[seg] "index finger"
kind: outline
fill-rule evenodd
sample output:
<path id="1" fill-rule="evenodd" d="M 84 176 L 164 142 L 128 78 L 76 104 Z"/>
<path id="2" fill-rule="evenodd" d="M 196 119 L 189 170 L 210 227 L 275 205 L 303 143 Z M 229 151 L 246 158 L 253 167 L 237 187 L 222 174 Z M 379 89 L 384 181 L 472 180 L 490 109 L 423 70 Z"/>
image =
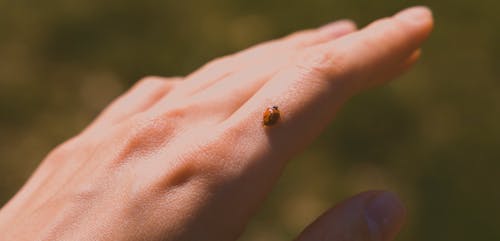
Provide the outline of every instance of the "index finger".
<path id="1" fill-rule="evenodd" d="M 359 31 L 348 35 L 334 41 L 309 49 L 295 61 L 270 80 L 246 103 L 222 124 L 227 128 L 236 128 L 243 137 L 253 141 L 257 152 L 265 150 L 259 158 L 278 160 L 280 166 L 293 154 L 311 141 L 333 118 L 337 109 L 351 96 L 359 90 L 385 82 L 392 72 L 398 73 L 402 63 L 411 58 L 431 32 L 433 23 L 431 11 L 425 7 L 414 7 L 405 10 L 389 18 L 379 20 Z M 281 119 L 276 126 L 268 128 L 262 127 L 262 113 L 268 106 L 278 106 L 281 112 Z"/>

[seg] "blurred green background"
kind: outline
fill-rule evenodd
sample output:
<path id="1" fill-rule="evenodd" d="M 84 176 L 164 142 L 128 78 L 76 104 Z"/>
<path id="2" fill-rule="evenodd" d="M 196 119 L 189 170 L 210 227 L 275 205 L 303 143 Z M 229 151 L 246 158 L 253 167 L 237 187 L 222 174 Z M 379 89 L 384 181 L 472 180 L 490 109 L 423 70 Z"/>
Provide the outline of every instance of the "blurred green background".
<path id="1" fill-rule="evenodd" d="M 389 15 L 407 6 L 425 4 L 433 9 L 436 21 L 435 31 L 424 46 L 422 58 L 413 70 L 389 85 L 358 96 L 348 103 L 325 133 L 304 153 L 291 162 L 281 180 L 259 214 L 254 219 L 240 240 L 257 241 L 291 240 L 308 223 L 334 203 L 348 196 L 367 189 L 389 189 L 399 194 L 409 208 L 409 221 L 398 240 L 452 240 L 457 241 L 500 240 L 500 26 L 500 2 L 491 0 L 419 1 L 391 0 L 378 1 L 302 0 L 274 1 L 254 0 L 210 1 L 48 0 L 44 1 L 0 0 L 0 207 L 16 192 L 48 151 L 86 126 L 106 104 L 129 87 L 139 78 L 146 75 L 184 75 L 211 59 L 299 29 L 317 26 L 338 18 L 351 18 L 362 26 L 377 18 Z"/>

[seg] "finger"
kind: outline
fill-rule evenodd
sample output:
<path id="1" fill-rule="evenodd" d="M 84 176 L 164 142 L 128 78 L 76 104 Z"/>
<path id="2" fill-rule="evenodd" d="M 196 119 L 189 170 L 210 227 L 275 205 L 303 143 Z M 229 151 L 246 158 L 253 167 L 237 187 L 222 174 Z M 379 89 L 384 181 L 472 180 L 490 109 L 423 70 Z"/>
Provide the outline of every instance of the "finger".
<path id="1" fill-rule="evenodd" d="M 306 54 L 305 59 L 302 63 L 297 63 L 306 70 L 314 71 L 323 77 L 324 80 L 348 86 L 355 92 L 364 89 L 378 85 L 388 81 L 387 79 L 377 78 L 394 69 L 401 66 L 400 63 L 405 61 L 407 57 L 417 50 L 423 42 L 429 35 L 432 30 L 433 24 L 432 15 L 429 9 L 425 7 L 414 7 L 402 11 L 390 18 L 381 19 L 374 22 L 359 32 L 335 42 L 331 42 L 312 50 Z M 339 83 L 345 80 L 344 83 Z M 308 56 L 312 58 L 307 59 Z"/>
<path id="2" fill-rule="evenodd" d="M 153 76 L 151 77 L 146 77 L 140 80 L 128 91 L 117 99 L 101 113 L 91 126 L 95 127 L 114 124 L 146 110 L 167 94 L 180 82 L 182 78 L 176 77 L 166 78 Z"/>
<path id="3" fill-rule="evenodd" d="M 320 44 L 340 37 L 353 32 L 357 29 L 356 24 L 350 20 L 345 19 L 343 20 L 338 20 L 327 24 L 318 28 L 300 31 L 278 40 L 276 44 L 281 44 L 294 46 L 301 47 L 308 47 L 312 45 Z"/>
<path id="4" fill-rule="evenodd" d="M 191 102 L 199 100 L 205 105 L 202 109 L 211 110 L 217 109 L 223 111 L 212 112 L 211 116 L 215 121 L 217 114 L 219 120 L 225 119 L 238 107 L 248 100 L 266 81 L 289 61 L 293 55 L 297 52 L 293 50 L 289 51 L 283 46 L 306 46 L 332 40 L 354 31 L 356 27 L 352 21 L 346 20 L 336 21 L 314 30 L 306 30 L 298 32 L 284 38 L 252 48 L 241 53 L 236 54 L 236 56 L 220 58 L 209 64 L 201 70 L 188 78 L 176 91 L 159 102 L 154 111 L 161 112 L 169 111 L 165 108 L 176 108 L 178 107 L 167 104 L 183 98 L 189 98 Z M 222 71 L 225 66 L 227 69 L 234 68 L 237 61 L 244 62 L 246 67 L 238 70 L 231 73 Z M 203 77 L 209 80 L 201 81 L 195 79 Z M 198 86 L 190 87 L 195 82 Z M 229 58 L 238 58 L 232 61 Z"/>
<path id="5" fill-rule="evenodd" d="M 218 116 L 216 122 L 223 121 L 242 105 L 274 75 L 286 62 L 288 57 L 283 55 L 281 56 L 277 56 L 273 59 L 262 60 L 249 64 L 248 68 L 239 71 L 230 75 L 225 78 L 220 80 L 203 90 L 188 97 L 191 100 L 198 100 L 198 105 L 204 105 L 204 109 L 208 109 L 213 110 L 215 106 L 218 111 L 210 113 L 211 117 Z M 177 96 L 174 95 L 165 97 L 158 105 L 163 109 L 171 102 L 178 98 Z"/>
<path id="6" fill-rule="evenodd" d="M 260 53 L 260 57 L 245 59 L 247 67 L 228 75 L 203 84 L 197 91 L 192 91 L 191 96 L 196 95 L 205 100 L 213 100 L 205 102 L 214 104 L 218 106 L 225 107 L 226 111 L 220 114 L 223 120 L 228 117 L 238 107 L 248 100 L 268 79 L 291 60 L 296 52 L 293 50 L 289 51 L 282 47 L 283 53 L 276 53 L 277 49 Z M 300 31 L 282 39 L 278 40 L 279 44 L 293 46 L 307 46 L 333 40 L 346 34 L 353 32 L 356 28 L 355 24 L 351 21 L 347 20 L 339 20 L 331 23 L 317 29 Z M 174 96 L 164 102 L 169 102 L 177 96 Z M 261 50 L 268 50 L 266 48 Z"/>
<path id="7" fill-rule="evenodd" d="M 306 228 L 298 237 L 297 241 L 370 241 L 389 241 L 393 240 L 401 228 L 404 222 L 406 212 L 404 207 L 395 195 L 389 192 L 375 191 L 370 191 L 359 194 L 344 201 L 326 212 Z"/>
<path id="8" fill-rule="evenodd" d="M 432 26 L 432 18 L 429 10 L 422 7 L 415 7 L 402 12 L 394 17 L 379 21 L 362 30 L 326 44 L 307 50 L 305 54 L 289 67 L 279 72 L 270 80 L 246 103 L 222 124 L 224 128 L 237 128 L 244 136 L 253 140 L 257 139 L 262 140 L 255 146 L 256 150 L 267 150 L 268 158 L 277 157 L 284 161 L 320 133 L 333 117 L 337 110 L 356 90 L 387 81 L 380 77 L 401 69 L 401 63 L 407 60 L 426 38 L 430 33 Z M 262 112 L 269 106 L 277 105 L 281 109 L 282 117 L 278 126 L 270 128 L 262 128 Z M 281 148 L 276 148 L 271 152 L 269 146 L 276 146 Z M 292 135 L 301 138 L 291 138 Z"/>
<path id="9" fill-rule="evenodd" d="M 200 91 L 205 89 L 230 75 L 250 66 L 272 59 L 283 59 L 282 55 L 293 55 L 295 51 L 307 47 L 335 39 L 355 31 L 356 27 L 355 23 L 349 20 L 340 20 L 328 24 L 319 28 L 299 31 L 283 38 L 263 43 L 250 48 L 235 54 L 219 58 L 212 61 L 202 67 L 186 78 L 186 83 L 176 91 L 178 95 L 192 95 Z M 278 62 L 274 61 L 275 65 Z"/>

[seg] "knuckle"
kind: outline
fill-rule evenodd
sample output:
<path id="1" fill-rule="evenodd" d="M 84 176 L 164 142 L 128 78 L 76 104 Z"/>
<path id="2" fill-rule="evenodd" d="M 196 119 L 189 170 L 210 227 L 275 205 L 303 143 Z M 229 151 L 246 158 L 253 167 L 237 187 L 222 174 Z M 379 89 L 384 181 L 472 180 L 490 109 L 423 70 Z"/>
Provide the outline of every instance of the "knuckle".
<path id="1" fill-rule="evenodd" d="M 191 112 L 195 111 L 196 107 L 189 104 L 178 104 L 173 106 L 172 106 L 163 111 L 164 112 L 159 115 L 159 120 L 162 120 L 162 122 L 166 122 L 179 121 L 185 119 Z"/>
<path id="2" fill-rule="evenodd" d="M 389 22 L 387 24 L 389 28 L 390 32 L 394 33 L 398 33 L 408 28 L 409 26 L 403 21 L 397 18 L 392 17 L 385 20 L 385 21 Z"/>
<path id="3" fill-rule="evenodd" d="M 300 75 L 311 76 L 315 77 L 330 78 L 341 74 L 344 72 L 345 66 L 346 57 L 345 53 L 337 48 L 331 48 L 329 49 L 313 49 L 305 51 L 303 54 L 299 55 L 299 59 L 295 63 Z"/>
<path id="4" fill-rule="evenodd" d="M 168 167 L 157 181 L 153 185 L 154 189 L 165 190 L 169 190 L 183 185 L 192 181 L 199 176 L 199 168 L 196 164 L 197 159 L 194 157 L 188 157 L 184 156 L 183 158 L 177 159 L 171 164 Z"/>
<path id="5" fill-rule="evenodd" d="M 202 70 L 209 70 L 213 69 L 226 68 L 232 63 L 233 58 L 231 55 L 227 55 L 229 56 L 218 57 L 209 62 L 202 67 Z"/>
<path id="6" fill-rule="evenodd" d="M 392 25 L 393 21 L 393 18 L 391 17 L 385 17 L 376 20 L 369 24 L 368 28 L 384 28 L 388 25 Z"/>
<path id="7" fill-rule="evenodd" d="M 161 148 L 164 143 L 173 136 L 176 127 L 174 123 L 160 118 L 155 118 L 138 116 L 126 125 L 122 126 L 121 132 L 126 133 L 116 139 L 115 144 L 114 151 L 108 166 L 111 169 L 119 168 L 129 161 L 133 160 L 139 156 L 143 156 L 146 154 L 154 153 Z"/>
<path id="8" fill-rule="evenodd" d="M 174 86 L 178 84 L 179 84 L 180 81 L 181 83 L 184 78 L 180 76 L 175 76 L 173 77 L 166 78 L 167 81 L 166 81 L 169 85 L 173 85 Z"/>
<path id="9" fill-rule="evenodd" d="M 72 190 L 70 192 L 68 196 L 70 203 L 72 203 L 76 205 L 82 205 L 86 203 L 88 203 L 92 201 L 102 194 L 105 185 L 99 185 L 95 183 L 91 182 L 89 183 L 83 183 L 78 185 Z"/>
<path id="10" fill-rule="evenodd" d="M 165 118 L 162 116 L 157 116 L 146 115 L 142 116 L 138 116 L 129 126 L 125 126 L 129 131 L 130 135 L 129 135 L 128 139 L 137 141 L 142 142 L 158 142 L 159 139 L 170 136 L 177 126 L 174 121 L 171 121 L 171 119 Z"/>
<path id="11" fill-rule="evenodd" d="M 302 30 L 291 34 L 287 36 L 282 40 L 285 42 L 289 42 L 293 44 L 304 44 L 310 37 L 314 32 L 313 30 Z"/>
<path id="12" fill-rule="evenodd" d="M 195 170 L 193 173 L 207 182 L 210 183 L 219 181 L 232 173 L 236 173 L 242 162 L 240 161 L 241 157 L 238 153 L 239 148 L 237 148 L 238 138 L 238 132 L 235 130 L 231 130 L 222 132 L 216 131 L 208 137 L 201 141 L 198 141 L 185 157 L 186 157 L 188 162 L 194 164 Z"/>
<path id="13" fill-rule="evenodd" d="M 57 147 L 50 152 L 47 156 L 44 162 L 49 165 L 59 166 L 61 164 L 69 159 L 72 159 L 75 154 L 76 150 L 78 150 L 79 144 L 79 138 L 77 137 L 73 137 Z"/>
<path id="14" fill-rule="evenodd" d="M 302 74 L 323 75 L 325 71 L 326 67 L 330 62 L 330 54 L 317 51 L 310 50 L 305 52 L 299 56 L 299 58 L 296 63 L 296 66 L 301 73 Z"/>
<path id="15" fill-rule="evenodd" d="M 155 76 L 147 76 L 142 78 L 136 83 L 136 87 L 134 88 L 148 88 L 146 89 L 158 87 L 166 85 L 167 81 L 163 78 Z"/>
<path id="16" fill-rule="evenodd" d="M 188 143 L 185 149 L 172 157 L 170 162 L 162 168 L 160 178 L 152 183 L 153 189 L 164 190 L 170 190 L 187 185 L 192 185 L 213 186 L 219 184 L 225 180 L 229 180 L 239 174 L 246 162 L 242 159 L 241 150 L 245 148 L 236 147 L 240 143 L 240 138 L 244 137 L 244 128 L 235 126 L 228 129 L 215 128 L 210 134 L 201 139 L 185 142 Z"/>
<path id="17" fill-rule="evenodd" d="M 392 17 L 388 17 L 376 21 L 372 23 L 373 27 L 378 33 L 373 35 L 373 37 L 364 39 L 363 43 L 367 49 L 374 49 L 372 48 L 379 49 L 389 45 L 384 45 L 384 43 L 390 43 L 395 41 L 393 40 L 401 39 L 402 33 L 406 31 L 407 26 L 399 20 Z"/>
<path id="18" fill-rule="evenodd" d="M 172 88 L 174 84 L 174 82 L 170 81 L 168 81 L 168 79 L 160 77 L 154 76 L 146 76 L 148 77 L 144 77 L 137 82 L 131 89 L 128 93 L 146 93 L 149 95 L 147 96 L 152 95 L 153 97 L 157 96 L 154 94 L 160 94 L 164 93 Z"/>
<path id="19" fill-rule="evenodd" d="M 286 43 L 292 42 L 296 42 L 300 39 L 302 39 L 305 33 L 303 32 L 305 31 L 300 31 L 289 34 L 281 39 L 281 42 Z"/>
<path id="20" fill-rule="evenodd" d="M 232 163 L 233 151 L 225 145 L 217 138 L 210 139 L 205 139 L 202 141 L 195 141 L 189 146 L 189 150 L 181 152 L 181 154 L 173 158 L 173 162 L 169 164 L 161 178 L 155 185 L 162 190 L 166 190 L 181 186 L 186 184 L 195 182 L 204 185 L 211 185 L 220 181 L 224 174 L 227 173 L 228 166 Z"/>

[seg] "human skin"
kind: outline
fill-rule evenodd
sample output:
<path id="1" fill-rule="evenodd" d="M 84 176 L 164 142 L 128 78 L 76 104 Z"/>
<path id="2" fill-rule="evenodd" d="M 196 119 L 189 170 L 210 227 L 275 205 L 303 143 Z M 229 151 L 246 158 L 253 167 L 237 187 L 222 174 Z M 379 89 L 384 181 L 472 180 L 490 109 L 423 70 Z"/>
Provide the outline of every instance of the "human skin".
<path id="1" fill-rule="evenodd" d="M 148 77 L 140 81 L 130 90 L 111 104 L 88 128 L 51 151 L 24 186 L 0 211 L 0 240 L 236 240 L 279 177 L 288 160 L 307 146 L 334 118 L 336 112 L 350 97 L 362 91 L 387 82 L 407 70 L 420 57 L 420 46 L 432 30 L 433 21 L 430 11 L 424 7 L 414 7 L 387 18 L 379 19 L 359 31 L 351 21 L 338 21 L 320 28 L 297 32 L 284 38 L 264 43 L 235 54 L 214 60 L 186 77 L 172 78 Z M 398 199 L 390 192 L 372 191 L 357 195 L 332 208 L 310 225 L 297 239 L 302 240 L 392 240 L 404 222 L 405 211 Z M 263 110 L 271 106 L 278 106 L 282 117 L 274 126 L 263 126 L 262 121 Z"/>

